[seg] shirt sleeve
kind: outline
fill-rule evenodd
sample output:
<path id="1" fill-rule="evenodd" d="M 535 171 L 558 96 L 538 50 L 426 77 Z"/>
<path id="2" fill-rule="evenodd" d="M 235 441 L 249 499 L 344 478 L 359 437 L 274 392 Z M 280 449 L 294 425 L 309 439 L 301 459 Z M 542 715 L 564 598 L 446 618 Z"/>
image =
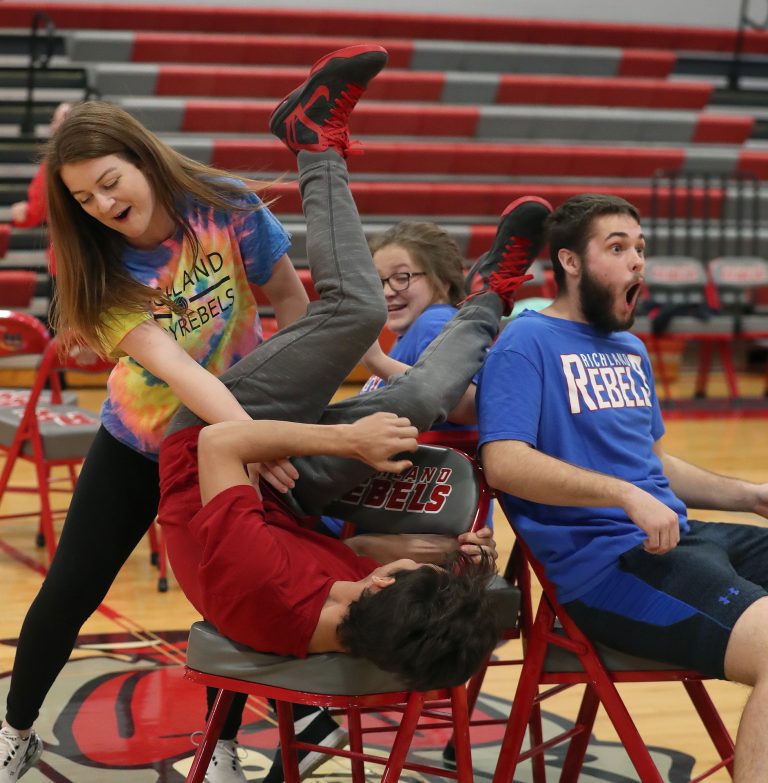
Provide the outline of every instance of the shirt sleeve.
<path id="1" fill-rule="evenodd" d="M 537 448 L 543 388 L 541 372 L 525 356 L 514 350 L 494 350 L 489 354 L 480 375 L 476 400 L 478 412 L 479 442 L 481 446 L 488 442 L 504 440 L 520 440 Z"/>
<path id="2" fill-rule="evenodd" d="M 153 318 L 152 314 L 148 312 L 130 312 L 113 308 L 102 315 L 99 333 L 99 337 L 102 348 L 109 358 L 117 359 L 127 355 L 117 347 L 127 334 L 142 323 Z"/>
<path id="3" fill-rule="evenodd" d="M 245 196 L 246 203 L 262 205 L 260 209 L 238 213 L 234 221 L 234 230 L 246 271 L 246 275 L 249 282 L 256 285 L 263 285 L 271 278 L 273 265 L 291 248 L 290 236 L 273 214 L 255 194 L 250 193 Z"/>

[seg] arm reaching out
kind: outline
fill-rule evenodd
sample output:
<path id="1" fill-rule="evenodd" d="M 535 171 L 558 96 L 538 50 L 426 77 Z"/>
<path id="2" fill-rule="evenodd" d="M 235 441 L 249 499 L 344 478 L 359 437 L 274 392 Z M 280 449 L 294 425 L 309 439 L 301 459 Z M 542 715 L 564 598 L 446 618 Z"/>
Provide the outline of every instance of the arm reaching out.
<path id="1" fill-rule="evenodd" d="M 657 441 L 653 448 L 661 461 L 665 473 L 675 494 L 689 506 L 702 509 L 726 511 L 743 511 L 755 513 L 768 518 L 768 484 L 756 484 L 746 481 L 713 473 L 665 452 L 661 441 Z"/>
<path id="2" fill-rule="evenodd" d="M 418 430 L 408 420 L 391 413 L 379 412 L 363 418 L 352 424 L 324 425 L 265 420 L 243 422 L 224 422 L 207 427 L 201 431 L 198 447 L 198 458 L 201 493 L 204 504 L 228 487 L 251 484 L 244 465 L 254 462 L 269 462 L 288 455 L 305 456 L 320 454 L 359 459 L 377 470 L 399 473 L 412 465 L 408 459 L 393 460 L 392 456 L 404 451 L 416 451 Z"/>
<path id="3" fill-rule="evenodd" d="M 663 554 L 676 546 L 679 541 L 679 519 L 675 512 L 645 491 L 626 481 L 578 467 L 541 453 L 523 441 L 494 441 L 482 447 L 482 462 L 488 482 L 494 488 L 530 501 L 553 505 L 611 507 L 623 508 L 631 520 L 647 534 L 645 549 L 653 554 Z"/>
<path id="4" fill-rule="evenodd" d="M 231 393 L 221 381 L 194 360 L 174 341 L 172 337 L 153 321 L 144 321 L 125 335 L 118 347 L 138 362 L 151 373 L 167 383 L 181 402 L 204 421 L 212 423 L 228 420 L 250 421 L 249 417 Z"/>

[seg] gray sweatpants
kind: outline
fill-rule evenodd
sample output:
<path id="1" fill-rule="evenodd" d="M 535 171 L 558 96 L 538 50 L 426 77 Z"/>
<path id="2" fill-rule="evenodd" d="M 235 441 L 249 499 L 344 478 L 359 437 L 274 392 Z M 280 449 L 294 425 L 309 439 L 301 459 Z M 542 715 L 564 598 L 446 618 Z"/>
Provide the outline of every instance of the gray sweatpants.
<path id="1" fill-rule="evenodd" d="M 416 365 L 381 389 L 329 405 L 331 397 L 379 334 L 387 318 L 381 283 L 375 269 L 349 187 L 345 163 L 334 151 L 319 153 L 299 152 L 299 183 L 307 226 L 307 253 L 314 284 L 320 299 L 310 303 L 306 314 L 255 349 L 220 377 L 252 418 L 329 424 L 348 423 L 380 410 L 407 417 L 422 432 L 444 418 L 461 399 L 498 330 L 502 304 L 494 293 L 479 295 L 466 304 L 424 352 Z M 312 515 L 372 474 L 373 469 L 355 460 L 327 457 L 295 458 L 300 477 L 291 494 L 305 512 Z M 168 433 L 203 422 L 183 405 L 171 421 Z"/>

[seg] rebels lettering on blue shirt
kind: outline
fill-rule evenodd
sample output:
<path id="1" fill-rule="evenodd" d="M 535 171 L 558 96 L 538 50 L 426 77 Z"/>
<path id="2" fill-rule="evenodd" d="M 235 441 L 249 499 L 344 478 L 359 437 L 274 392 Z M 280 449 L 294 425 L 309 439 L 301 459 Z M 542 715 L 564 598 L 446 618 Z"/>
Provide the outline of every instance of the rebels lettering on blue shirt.
<path id="1" fill-rule="evenodd" d="M 571 413 L 577 414 L 581 412 L 583 404 L 589 410 L 613 408 L 651 407 L 651 392 L 647 377 L 642 367 L 642 357 L 637 354 L 605 354 L 599 353 L 590 355 L 578 354 L 561 354 L 561 360 L 565 379 L 567 383 Z"/>

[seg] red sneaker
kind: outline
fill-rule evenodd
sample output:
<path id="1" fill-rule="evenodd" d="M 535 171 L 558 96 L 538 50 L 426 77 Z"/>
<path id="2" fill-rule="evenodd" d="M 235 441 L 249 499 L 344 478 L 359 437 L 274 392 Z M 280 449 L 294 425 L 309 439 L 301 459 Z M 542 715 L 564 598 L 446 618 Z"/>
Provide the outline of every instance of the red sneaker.
<path id="1" fill-rule="evenodd" d="M 534 196 L 524 196 L 510 203 L 502 214 L 491 249 L 478 259 L 467 274 L 465 286 L 469 298 L 490 289 L 499 295 L 510 311 L 513 304 L 515 293 L 521 284 L 531 278 L 526 272 L 543 247 L 543 222 L 553 209 L 545 199 Z"/>
<path id="2" fill-rule="evenodd" d="M 372 78 L 383 68 L 387 61 L 387 51 L 379 45 L 362 44 L 337 50 L 320 59 L 314 64 L 306 81 L 284 99 L 271 114 L 269 125 L 271 132 L 296 154 L 299 150 L 322 151 L 331 148 L 337 150 L 343 157 L 347 156 L 351 145 L 348 126 L 349 116 Z"/>

